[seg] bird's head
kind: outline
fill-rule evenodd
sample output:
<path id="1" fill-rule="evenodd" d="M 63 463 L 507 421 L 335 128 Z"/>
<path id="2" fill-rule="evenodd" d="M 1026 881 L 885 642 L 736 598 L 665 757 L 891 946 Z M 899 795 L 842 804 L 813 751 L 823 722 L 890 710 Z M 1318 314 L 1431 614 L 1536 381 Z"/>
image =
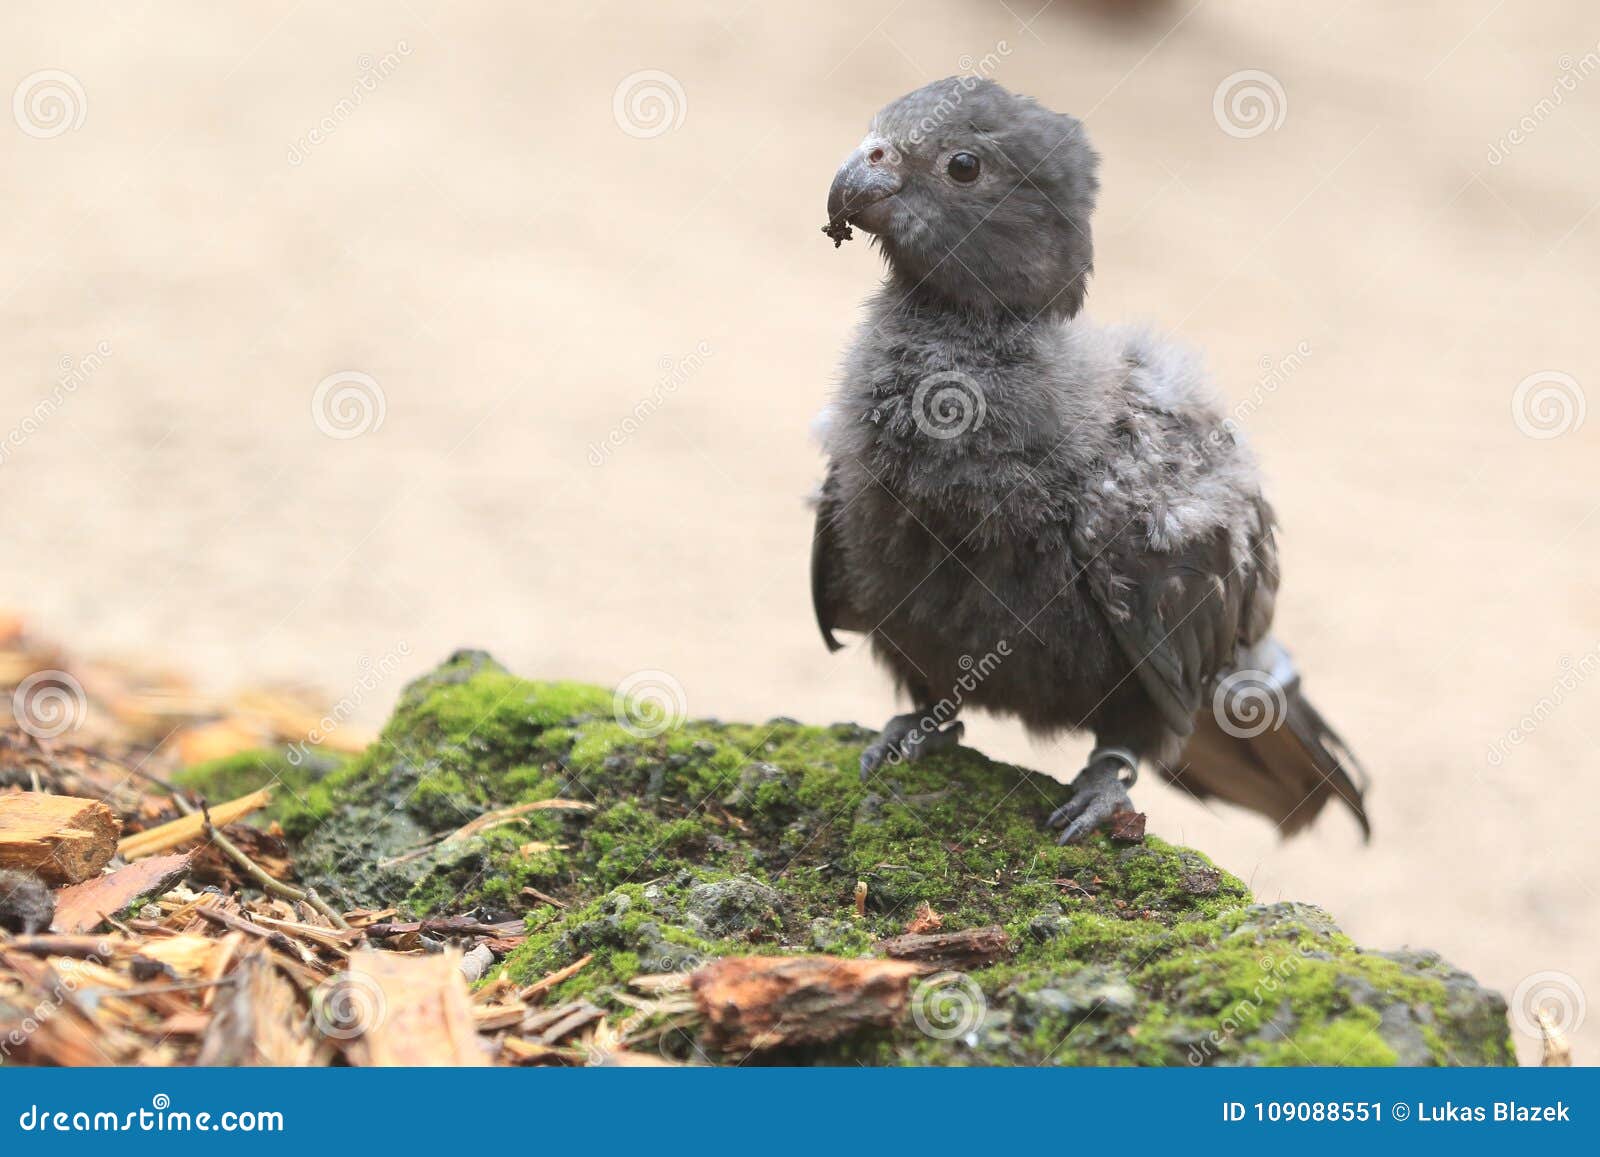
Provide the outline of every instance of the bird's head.
<path id="1" fill-rule="evenodd" d="M 1074 315 L 1082 306 L 1093 257 L 1090 218 L 1098 186 L 1096 157 L 1079 120 L 1051 111 L 988 80 L 954 77 L 932 83 L 895 100 L 876 115 L 864 140 L 838 170 L 829 193 L 827 234 L 838 242 L 849 238 L 851 225 L 872 233 L 896 275 L 921 290 L 965 308 L 1009 311 L 1021 317 Z"/>

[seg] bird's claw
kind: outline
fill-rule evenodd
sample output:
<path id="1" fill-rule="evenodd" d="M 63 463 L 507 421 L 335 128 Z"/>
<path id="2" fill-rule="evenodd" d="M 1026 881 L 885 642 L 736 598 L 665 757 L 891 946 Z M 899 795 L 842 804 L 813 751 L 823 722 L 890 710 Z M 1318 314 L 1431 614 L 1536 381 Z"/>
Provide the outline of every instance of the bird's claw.
<path id="1" fill-rule="evenodd" d="M 1079 842 L 1106 824 L 1117 812 L 1134 810 L 1127 788 L 1119 776 L 1125 765 L 1119 760 L 1105 759 L 1093 762 L 1076 776 L 1072 784 L 1073 794 L 1071 799 L 1052 813 L 1048 821 L 1050 827 L 1062 829 L 1057 841 L 1061 845 Z"/>
<path id="2" fill-rule="evenodd" d="M 872 745 L 864 749 L 860 758 L 860 777 L 864 783 L 880 767 L 886 763 L 917 760 L 928 753 L 956 748 L 964 733 L 964 724 L 958 721 L 952 722 L 942 728 L 924 728 L 925 716 L 914 713 L 892 717 Z"/>

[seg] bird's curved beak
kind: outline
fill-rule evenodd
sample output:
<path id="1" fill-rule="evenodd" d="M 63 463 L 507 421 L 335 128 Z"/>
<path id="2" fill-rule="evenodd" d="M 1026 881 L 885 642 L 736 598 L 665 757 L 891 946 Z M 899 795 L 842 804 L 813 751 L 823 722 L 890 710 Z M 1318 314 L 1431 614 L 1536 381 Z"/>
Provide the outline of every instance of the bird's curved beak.
<path id="1" fill-rule="evenodd" d="M 871 233 L 880 233 L 888 223 L 890 210 L 884 203 L 902 189 L 903 182 L 899 154 L 887 140 L 869 137 L 851 155 L 837 171 L 828 195 L 828 224 L 823 230 L 837 241 L 848 238 L 850 225 L 858 226 Z"/>

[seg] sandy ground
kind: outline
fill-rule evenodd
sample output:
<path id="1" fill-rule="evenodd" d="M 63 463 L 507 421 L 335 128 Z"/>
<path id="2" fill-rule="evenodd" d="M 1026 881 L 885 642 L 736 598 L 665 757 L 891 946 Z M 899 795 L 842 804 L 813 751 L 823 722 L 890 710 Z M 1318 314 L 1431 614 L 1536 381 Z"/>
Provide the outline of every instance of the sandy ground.
<path id="1" fill-rule="evenodd" d="M 880 722 L 896 705 L 862 649 L 828 657 L 810 622 L 806 494 L 820 467 L 806 427 L 829 390 L 839 349 L 878 271 L 866 245 L 834 250 L 818 232 L 828 180 L 877 105 L 932 77 L 975 68 L 1085 118 L 1105 160 L 1092 314 L 1157 322 L 1202 346 L 1267 465 L 1285 531 L 1280 631 L 1298 651 L 1313 693 L 1374 769 L 1372 847 L 1339 815 L 1287 845 L 1265 823 L 1146 787 L 1152 830 L 1205 848 L 1268 897 L 1321 902 L 1364 943 L 1430 945 L 1506 992 L 1546 971 L 1573 1024 L 1584 989 L 1600 997 L 1596 744 L 1600 698 L 1600 414 L 1577 421 L 1600 387 L 1594 340 L 1600 231 L 1600 17 L 1588 2 L 1070 4 L 826 0 L 803 5 L 597 3 L 589 14 L 419 0 L 338 6 L 9 4 L 0 19 L 0 88 L 26 90 L 0 128 L 0 484 L 6 517 L 0 600 L 85 649 L 158 656 L 219 685 L 308 676 L 340 695 L 379 657 L 400 652 L 407 677 L 460 644 L 485 645 L 522 672 L 614 682 L 640 668 L 670 671 L 696 714 Z M 1224 131 L 1213 98 L 1228 76 L 1249 68 L 1271 74 L 1269 125 Z M 981 748 L 1071 775 L 1084 745 L 1033 746 L 1008 726 L 977 719 L 968 734 Z M 614 99 L 625 78 L 653 69 L 663 122 Z M 1519 384 L 1539 374 L 1568 409 L 1515 408 Z M 1600 1062 L 1600 1009 L 1574 1034 L 1581 1060 Z M 360 705 L 380 719 L 400 676 Z M 383 409 L 332 406 L 344 386 Z"/>

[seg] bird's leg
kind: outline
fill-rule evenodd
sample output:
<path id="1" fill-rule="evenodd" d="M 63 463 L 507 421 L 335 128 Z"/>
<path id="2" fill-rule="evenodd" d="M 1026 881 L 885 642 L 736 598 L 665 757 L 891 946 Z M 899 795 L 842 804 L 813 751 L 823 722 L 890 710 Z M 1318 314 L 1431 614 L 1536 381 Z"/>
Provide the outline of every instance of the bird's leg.
<path id="1" fill-rule="evenodd" d="M 1062 829 L 1057 843 L 1066 844 L 1080 841 L 1108 822 L 1115 813 L 1134 809 L 1128 791 L 1137 780 L 1138 758 L 1131 750 L 1121 747 L 1101 746 L 1092 751 L 1087 764 L 1070 785 L 1073 790 L 1072 798 L 1053 813 L 1048 820 L 1050 827 Z"/>
<path id="2" fill-rule="evenodd" d="M 947 750 L 957 747 L 964 732 L 964 724 L 953 720 L 942 726 L 932 708 L 895 716 L 888 721 L 873 743 L 864 749 L 860 757 L 860 775 L 863 782 L 885 762 L 913 761 L 931 752 Z"/>

